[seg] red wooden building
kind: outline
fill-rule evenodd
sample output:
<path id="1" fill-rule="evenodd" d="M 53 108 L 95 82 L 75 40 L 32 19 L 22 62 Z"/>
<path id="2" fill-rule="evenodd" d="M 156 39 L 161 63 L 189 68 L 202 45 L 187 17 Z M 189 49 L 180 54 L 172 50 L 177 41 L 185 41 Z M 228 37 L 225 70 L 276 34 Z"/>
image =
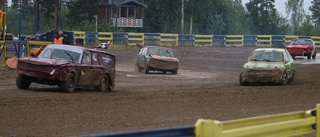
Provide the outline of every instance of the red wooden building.
<path id="1" fill-rule="evenodd" d="M 98 25 L 102 25 L 107 22 L 110 26 L 119 28 L 138 29 L 143 29 L 144 23 L 143 25 L 144 19 L 144 11 L 146 7 L 147 9 L 147 5 L 135 0 L 101 0 L 98 4 Z"/>

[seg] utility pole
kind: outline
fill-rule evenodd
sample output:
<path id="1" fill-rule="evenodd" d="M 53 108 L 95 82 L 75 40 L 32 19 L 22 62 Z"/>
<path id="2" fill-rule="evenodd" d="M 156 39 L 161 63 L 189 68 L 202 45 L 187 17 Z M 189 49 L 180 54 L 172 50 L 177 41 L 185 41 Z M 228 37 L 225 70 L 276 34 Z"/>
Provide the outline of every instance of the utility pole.
<path id="1" fill-rule="evenodd" d="M 5 3 L 6 5 L 6 0 L 2 0 L 2 12 L 6 12 L 6 6 Z"/>
<path id="2" fill-rule="evenodd" d="M 54 28 L 57 29 L 59 28 L 59 22 L 60 8 L 60 0 L 55 0 L 55 17 Z"/>
<path id="3" fill-rule="evenodd" d="M 181 34 L 184 34 L 184 0 L 182 0 L 182 1 L 181 5 L 182 3 L 181 8 L 182 6 L 181 10 L 182 14 L 181 21 Z"/>
<path id="4" fill-rule="evenodd" d="M 35 9 L 35 23 L 34 34 L 38 33 L 39 31 L 39 24 L 40 20 L 39 15 L 39 0 L 35 0 L 35 4 L 34 2 L 35 6 L 34 5 Z"/>

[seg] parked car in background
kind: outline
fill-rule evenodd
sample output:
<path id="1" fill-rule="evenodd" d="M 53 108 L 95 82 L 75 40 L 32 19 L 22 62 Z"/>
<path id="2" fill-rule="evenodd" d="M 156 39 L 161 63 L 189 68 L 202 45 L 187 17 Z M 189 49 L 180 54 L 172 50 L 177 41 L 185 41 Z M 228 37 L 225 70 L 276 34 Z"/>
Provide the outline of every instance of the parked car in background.
<path id="1" fill-rule="evenodd" d="M 164 47 L 156 46 L 145 46 L 141 48 L 137 56 L 137 60 L 135 65 L 136 69 L 136 71 L 140 72 L 144 72 L 145 74 L 149 73 L 150 70 L 155 71 L 162 71 L 165 75 L 167 72 L 171 72 L 173 74 L 177 74 L 179 67 L 179 61 L 178 59 L 174 57 L 172 50 L 172 49 Z"/>
<path id="2" fill-rule="evenodd" d="M 19 89 L 27 89 L 32 82 L 43 84 L 54 85 L 58 85 L 63 91 L 68 92 L 74 92 L 76 87 L 93 87 L 102 91 L 111 91 L 111 89 L 114 85 L 115 75 L 115 55 L 102 51 L 77 46 L 54 44 L 50 44 L 44 49 L 38 57 L 26 57 L 18 59 L 17 70 L 18 68 L 18 75 L 16 79 L 16 83 Z"/>
<path id="3" fill-rule="evenodd" d="M 258 48 L 252 52 L 244 66 L 239 78 L 240 84 L 241 85 L 248 85 L 252 83 L 273 83 L 285 85 L 294 80 L 295 75 L 295 71 L 293 63 L 294 62 L 288 51 L 286 49 L 274 48 Z"/>
<path id="4" fill-rule="evenodd" d="M 311 39 L 293 39 L 289 45 L 286 48 L 294 60 L 295 56 L 307 56 L 308 59 L 315 59 L 316 55 L 316 46 L 313 40 Z"/>

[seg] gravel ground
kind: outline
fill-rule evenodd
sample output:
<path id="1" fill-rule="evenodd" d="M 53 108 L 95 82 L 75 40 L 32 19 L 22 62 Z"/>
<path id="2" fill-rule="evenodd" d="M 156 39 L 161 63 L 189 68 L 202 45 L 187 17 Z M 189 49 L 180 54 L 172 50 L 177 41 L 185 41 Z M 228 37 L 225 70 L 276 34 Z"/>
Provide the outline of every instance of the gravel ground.
<path id="1" fill-rule="evenodd" d="M 156 73 L 146 74 L 134 72 L 135 55 L 139 52 L 137 48 L 119 49 L 106 49 L 107 51 L 116 55 L 117 62 L 116 67 L 116 85 L 112 92 L 100 92 L 86 88 L 77 88 L 74 93 L 62 93 L 57 86 L 40 85 L 33 83 L 28 90 L 19 90 L 15 84 L 16 70 L 7 68 L 0 69 L 0 136 L 6 137 L 13 136 L 19 137 L 32 136 L 77 136 L 93 134 L 98 134 L 172 127 L 191 126 L 195 124 L 198 119 L 212 119 L 224 121 L 250 117 L 314 109 L 320 98 L 319 70 L 320 64 L 295 63 L 296 77 L 295 81 L 286 86 L 275 85 L 240 86 L 238 79 L 243 65 L 254 47 L 173 47 L 175 55 L 180 61 L 180 68 L 177 75 Z M 308 59 L 296 59 L 301 63 Z"/>

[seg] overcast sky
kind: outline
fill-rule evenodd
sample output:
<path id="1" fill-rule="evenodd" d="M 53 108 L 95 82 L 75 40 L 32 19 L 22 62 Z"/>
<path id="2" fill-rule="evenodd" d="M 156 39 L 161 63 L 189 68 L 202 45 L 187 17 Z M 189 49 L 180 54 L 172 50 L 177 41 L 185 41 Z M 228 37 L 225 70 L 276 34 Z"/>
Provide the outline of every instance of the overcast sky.
<path id="1" fill-rule="evenodd" d="M 275 0 L 275 7 L 279 13 L 280 12 L 283 16 L 284 17 L 288 16 L 287 15 L 285 11 L 285 2 L 288 0 Z M 304 0 L 304 6 L 305 12 L 307 15 L 311 15 L 311 11 L 309 11 L 309 7 L 311 6 L 311 1 L 313 0 Z M 242 0 L 243 5 L 244 4 L 249 2 L 249 0 Z"/>

